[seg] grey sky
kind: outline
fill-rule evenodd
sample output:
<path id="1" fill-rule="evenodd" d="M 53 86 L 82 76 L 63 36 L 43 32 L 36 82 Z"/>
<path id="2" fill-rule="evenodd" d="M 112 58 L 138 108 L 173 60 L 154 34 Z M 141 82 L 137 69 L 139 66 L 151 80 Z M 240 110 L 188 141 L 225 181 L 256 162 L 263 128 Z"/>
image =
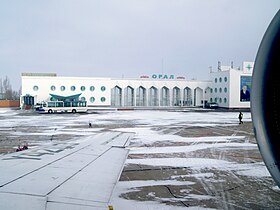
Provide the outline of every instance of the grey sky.
<path id="1" fill-rule="evenodd" d="M 24 0 L 0 0 L 0 65 L 2 78 L 7 75 L 10 79 L 15 90 L 20 87 L 20 73 L 25 72 L 55 72 L 62 76 L 88 76 L 137 78 L 142 75 L 163 74 L 173 74 L 177 76 L 184 76 L 189 79 L 195 78 L 199 80 L 208 79 L 209 66 L 217 67 L 217 62 L 221 61 L 223 65 L 229 65 L 232 60 L 235 66 L 241 66 L 243 61 L 254 61 L 261 39 L 269 23 L 280 7 L 280 0 L 124 0 Z"/>

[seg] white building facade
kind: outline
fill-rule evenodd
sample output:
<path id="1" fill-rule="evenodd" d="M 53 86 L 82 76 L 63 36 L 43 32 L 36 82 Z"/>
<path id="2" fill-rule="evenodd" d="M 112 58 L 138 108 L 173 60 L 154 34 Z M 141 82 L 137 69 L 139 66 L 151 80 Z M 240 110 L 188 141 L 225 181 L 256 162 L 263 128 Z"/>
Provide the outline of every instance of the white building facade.
<path id="1" fill-rule="evenodd" d="M 210 72 L 211 88 L 211 96 L 209 99 L 210 102 L 214 102 L 218 103 L 219 107 L 230 108 L 250 108 L 250 99 L 251 85 L 252 75 L 254 64 L 253 62 L 244 62 L 242 69 L 238 68 L 234 68 L 230 66 L 223 66 L 215 72 Z"/>
<path id="2" fill-rule="evenodd" d="M 33 104 L 54 100 L 51 95 L 57 95 L 65 97 L 81 94 L 79 100 L 87 101 L 88 107 L 107 107 L 118 108 L 122 107 L 126 108 L 137 107 L 191 107 L 204 106 L 206 102 L 214 102 L 218 103 L 219 107 L 230 108 L 250 108 L 250 97 L 251 81 L 253 66 L 253 62 L 244 62 L 242 70 L 223 66 L 215 72 L 210 72 L 210 80 L 205 81 L 191 80 L 187 80 L 182 77 L 174 77 L 174 75 L 153 75 L 150 77 L 146 76 L 135 79 L 121 79 L 90 77 L 68 77 L 58 76 L 54 73 L 22 73 L 22 84 L 21 107 L 23 107 L 25 101 L 22 99 L 26 96 L 31 96 L 34 100 Z"/>

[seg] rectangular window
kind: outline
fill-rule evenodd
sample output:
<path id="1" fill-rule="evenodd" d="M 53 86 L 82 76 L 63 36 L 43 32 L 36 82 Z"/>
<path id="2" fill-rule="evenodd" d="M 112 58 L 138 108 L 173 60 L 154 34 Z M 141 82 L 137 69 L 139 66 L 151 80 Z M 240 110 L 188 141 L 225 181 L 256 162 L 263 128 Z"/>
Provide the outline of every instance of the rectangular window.
<path id="1" fill-rule="evenodd" d="M 55 107 L 55 102 L 48 102 L 48 107 Z"/>

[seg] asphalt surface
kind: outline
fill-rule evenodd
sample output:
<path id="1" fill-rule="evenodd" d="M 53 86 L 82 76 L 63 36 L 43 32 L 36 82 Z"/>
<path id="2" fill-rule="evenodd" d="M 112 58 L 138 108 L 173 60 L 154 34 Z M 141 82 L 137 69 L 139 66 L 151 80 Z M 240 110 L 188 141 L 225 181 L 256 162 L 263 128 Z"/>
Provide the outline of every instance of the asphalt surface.
<path id="1" fill-rule="evenodd" d="M 139 187 L 134 191 L 122 194 L 123 199 L 142 201 L 153 201 L 172 206 L 223 209 L 280 209 L 280 193 L 279 188 L 275 187 L 275 183 L 271 177 L 245 176 L 240 175 L 233 170 L 217 170 L 210 167 L 196 170 L 186 167 L 155 166 L 134 164 L 127 164 L 124 169 L 120 181 L 126 181 L 130 182 L 134 181 L 155 180 L 160 181 L 171 180 L 175 180 L 179 182 L 186 182 L 186 185 L 171 185 L 160 185 Z M 236 163 L 245 164 L 263 164 L 262 158 L 257 148 L 253 149 L 230 148 L 226 147 L 216 147 L 198 150 L 191 152 L 168 153 L 166 154 L 132 154 L 128 156 L 129 159 L 146 158 L 184 158 L 192 160 L 194 158 L 203 158 L 215 160 L 223 160 Z M 246 122 L 237 126 L 197 126 L 165 128 L 156 128 L 167 134 L 174 133 L 183 137 L 196 137 L 245 136 L 245 141 L 256 145 L 251 122 Z M 184 142 L 157 142 L 151 145 L 142 145 L 146 147 L 166 147 L 188 145 Z M 196 174 L 205 174 L 205 177 L 196 176 Z M 218 142 L 212 142 L 209 144 L 218 144 Z"/>
<path id="2" fill-rule="evenodd" d="M 129 163 L 129 160 L 175 158 L 182 158 L 189 162 L 198 159 L 224 161 L 237 164 L 243 164 L 249 167 L 265 167 L 257 146 L 253 148 L 229 147 L 224 143 L 248 143 L 256 145 L 251 122 L 246 121 L 242 124 L 216 125 L 191 124 L 185 125 L 180 123 L 169 125 L 147 125 L 143 123 L 138 123 L 132 118 L 128 119 L 108 118 L 98 121 L 96 114 L 76 115 L 84 118 L 80 120 L 68 114 L 54 115 L 57 120 L 44 122 L 45 118 L 51 118 L 28 112 L 17 112 L 17 115 L 0 115 L 2 123 L 0 127 L 0 154 L 15 152 L 18 145 L 22 145 L 26 142 L 32 147 L 37 147 L 47 142 L 59 143 L 71 139 L 78 139 L 85 135 L 92 135 L 109 130 L 122 129 L 131 129 L 142 126 L 147 127 L 163 135 L 173 135 L 185 138 L 220 137 L 235 137 L 243 136 L 239 139 L 229 140 L 227 142 L 209 141 L 210 146 L 193 151 L 185 152 L 172 152 L 128 154 L 128 163 L 124 166 L 119 183 L 142 181 L 164 182 L 168 184 L 155 184 L 136 187 L 120 194 L 121 199 L 144 203 L 148 201 L 171 207 L 188 207 L 218 209 L 280 209 L 280 191 L 270 176 L 247 176 L 241 175 L 242 169 L 218 170 L 212 167 L 197 168 L 197 169 L 186 166 L 162 166 Z M 129 148 L 170 148 L 184 146 L 186 147 L 198 145 L 202 142 L 172 141 L 153 141 L 141 145 L 136 139 L 132 139 Z M 88 128 L 88 119 L 94 118 L 93 128 Z M 175 184 L 169 183 L 165 181 L 174 181 Z"/>

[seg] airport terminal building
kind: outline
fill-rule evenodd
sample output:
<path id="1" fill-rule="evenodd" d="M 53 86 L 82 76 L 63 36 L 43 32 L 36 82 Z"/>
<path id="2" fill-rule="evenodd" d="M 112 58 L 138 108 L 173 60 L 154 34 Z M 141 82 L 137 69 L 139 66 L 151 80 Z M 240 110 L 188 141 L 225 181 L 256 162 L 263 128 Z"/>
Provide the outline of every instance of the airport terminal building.
<path id="1" fill-rule="evenodd" d="M 155 74 L 132 79 L 124 78 L 119 79 L 113 78 L 87 77 L 67 77 L 59 76 L 55 73 L 22 73 L 22 93 L 20 101 L 22 109 L 27 104 L 34 105 L 38 103 L 49 101 L 54 101 L 61 97 L 70 99 L 74 96 L 79 96 L 79 100 L 87 101 L 88 107 L 98 108 L 102 107 L 115 108 L 130 108 L 145 107 L 149 108 L 170 107 L 203 107 L 206 102 L 216 102 L 220 107 L 229 108 L 250 108 L 250 97 L 251 79 L 253 67 L 253 62 L 244 62 L 242 69 L 236 69 L 231 66 L 220 66 L 217 71 L 210 72 L 210 79 L 205 81 L 193 80 L 188 80 L 183 77 L 177 77 L 174 75 L 169 75 Z M 32 99 L 27 102 L 26 98 Z"/>

